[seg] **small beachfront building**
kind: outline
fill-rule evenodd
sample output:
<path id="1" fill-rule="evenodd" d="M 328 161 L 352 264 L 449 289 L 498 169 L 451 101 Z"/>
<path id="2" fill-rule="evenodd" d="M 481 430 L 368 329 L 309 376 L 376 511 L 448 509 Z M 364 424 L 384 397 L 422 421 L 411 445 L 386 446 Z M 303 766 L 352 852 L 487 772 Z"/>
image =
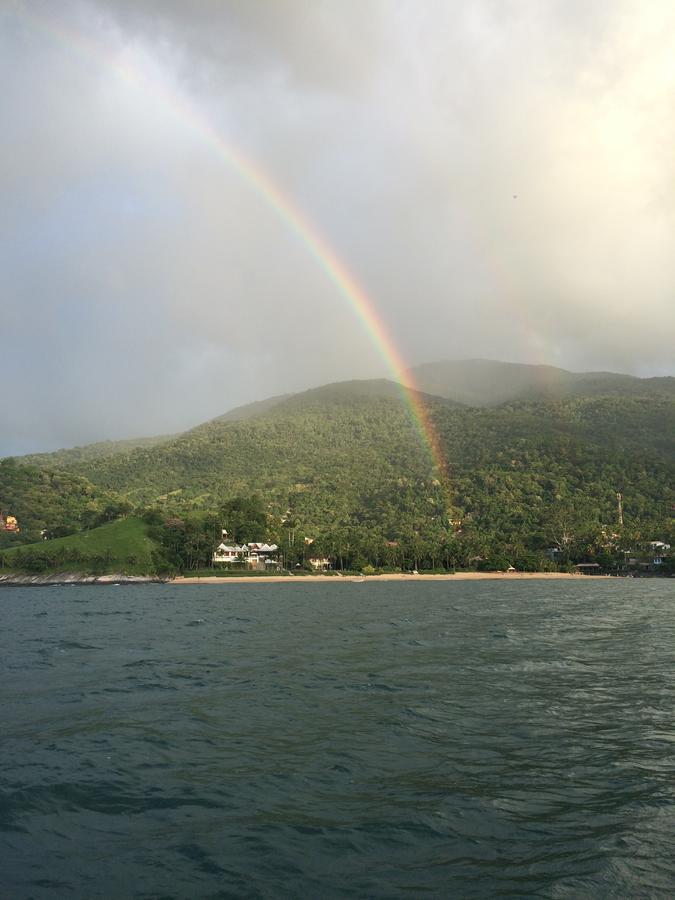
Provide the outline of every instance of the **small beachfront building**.
<path id="1" fill-rule="evenodd" d="M 264 542 L 252 542 L 240 545 L 235 543 L 229 544 L 223 541 L 218 545 L 213 554 L 213 563 L 220 565 L 231 565 L 237 563 L 241 563 L 252 569 L 265 569 L 278 568 L 278 545 Z"/>
<path id="2" fill-rule="evenodd" d="M 248 548 L 246 545 L 228 544 L 222 542 L 215 550 L 213 556 L 213 562 L 226 564 L 241 561 L 248 555 Z"/>

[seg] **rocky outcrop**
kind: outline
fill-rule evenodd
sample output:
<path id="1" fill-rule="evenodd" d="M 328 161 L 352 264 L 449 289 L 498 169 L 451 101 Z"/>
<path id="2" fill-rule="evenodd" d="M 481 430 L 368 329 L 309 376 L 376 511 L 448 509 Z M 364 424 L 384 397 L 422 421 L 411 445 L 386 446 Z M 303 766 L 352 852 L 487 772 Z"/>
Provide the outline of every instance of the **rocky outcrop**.
<path id="1" fill-rule="evenodd" d="M 62 572 L 31 575 L 23 575 L 14 573 L 8 574 L 0 574 L 0 586 L 77 585 L 93 585 L 162 583 L 167 580 L 157 577 L 128 575 L 117 573 L 98 575 L 88 575 L 80 573 Z"/>

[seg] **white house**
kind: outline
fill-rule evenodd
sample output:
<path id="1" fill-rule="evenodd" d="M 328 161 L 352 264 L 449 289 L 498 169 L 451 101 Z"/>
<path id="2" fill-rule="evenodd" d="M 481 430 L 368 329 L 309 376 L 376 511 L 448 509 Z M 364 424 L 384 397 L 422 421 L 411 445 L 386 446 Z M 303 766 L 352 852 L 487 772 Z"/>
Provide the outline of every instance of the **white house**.
<path id="1" fill-rule="evenodd" d="M 213 563 L 230 563 L 240 561 L 248 556 L 248 547 L 245 545 L 227 544 L 223 542 L 214 550 L 213 559 Z"/>
<path id="2" fill-rule="evenodd" d="M 240 562 L 251 568 L 263 569 L 278 566 L 277 545 L 263 542 L 252 542 L 240 545 L 236 544 L 228 544 L 223 541 L 216 549 L 213 554 L 213 564 L 231 564 Z"/>

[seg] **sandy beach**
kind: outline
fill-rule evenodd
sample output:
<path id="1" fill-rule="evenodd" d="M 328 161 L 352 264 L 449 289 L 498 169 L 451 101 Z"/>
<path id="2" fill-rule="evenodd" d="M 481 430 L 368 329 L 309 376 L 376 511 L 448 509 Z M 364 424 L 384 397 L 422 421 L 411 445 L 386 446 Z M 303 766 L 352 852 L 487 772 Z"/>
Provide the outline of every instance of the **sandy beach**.
<path id="1" fill-rule="evenodd" d="M 223 584 L 234 583 L 238 584 L 249 583 L 253 584 L 266 583 L 306 583 L 313 582 L 328 583 L 392 581 L 451 581 L 474 580 L 510 580 L 555 579 L 592 580 L 599 578 L 609 578 L 614 576 L 595 575 L 591 576 L 574 573 L 542 572 L 505 573 L 495 572 L 460 572 L 453 574 L 412 574 L 396 573 L 364 576 L 352 575 L 338 575 L 268 576 L 228 576 L 178 577 L 170 581 L 171 584 Z"/>

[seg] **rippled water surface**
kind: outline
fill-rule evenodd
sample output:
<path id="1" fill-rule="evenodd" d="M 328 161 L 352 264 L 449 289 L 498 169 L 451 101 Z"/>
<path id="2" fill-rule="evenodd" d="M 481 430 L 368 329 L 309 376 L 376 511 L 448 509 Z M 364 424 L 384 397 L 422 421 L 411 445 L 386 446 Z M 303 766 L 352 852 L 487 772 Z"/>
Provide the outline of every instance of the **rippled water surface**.
<path id="1" fill-rule="evenodd" d="M 0 635 L 0 894 L 4 897 L 319 897 L 666 896 L 675 893 L 675 587 L 671 580 L 588 580 L 581 582 L 478 582 L 25 588 L 0 590 L 2 629 Z"/>

